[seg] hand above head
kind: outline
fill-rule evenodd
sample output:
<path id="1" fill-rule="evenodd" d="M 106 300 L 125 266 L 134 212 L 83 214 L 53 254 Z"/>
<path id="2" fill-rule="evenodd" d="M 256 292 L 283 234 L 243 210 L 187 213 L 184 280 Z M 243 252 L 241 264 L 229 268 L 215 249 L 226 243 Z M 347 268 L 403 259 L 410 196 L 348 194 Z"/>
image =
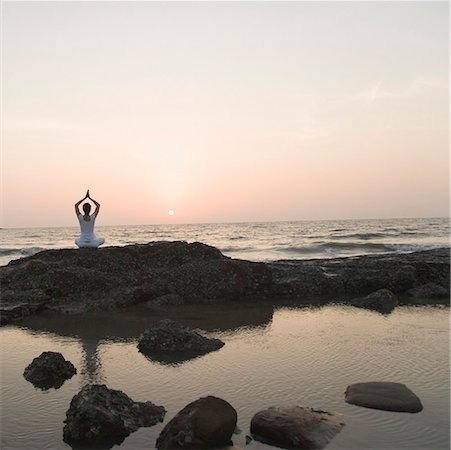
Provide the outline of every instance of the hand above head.
<path id="1" fill-rule="evenodd" d="M 89 190 L 88 188 L 85 198 L 90 198 Z"/>

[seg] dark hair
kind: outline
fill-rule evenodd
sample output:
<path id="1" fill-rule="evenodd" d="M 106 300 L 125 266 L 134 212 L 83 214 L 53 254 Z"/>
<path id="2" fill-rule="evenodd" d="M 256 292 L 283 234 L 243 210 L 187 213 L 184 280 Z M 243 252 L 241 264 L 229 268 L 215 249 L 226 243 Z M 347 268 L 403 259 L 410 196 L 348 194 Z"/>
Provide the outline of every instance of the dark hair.
<path id="1" fill-rule="evenodd" d="M 85 214 L 89 214 L 91 209 L 91 205 L 88 203 L 84 203 L 82 206 L 82 208 L 85 213 Z"/>

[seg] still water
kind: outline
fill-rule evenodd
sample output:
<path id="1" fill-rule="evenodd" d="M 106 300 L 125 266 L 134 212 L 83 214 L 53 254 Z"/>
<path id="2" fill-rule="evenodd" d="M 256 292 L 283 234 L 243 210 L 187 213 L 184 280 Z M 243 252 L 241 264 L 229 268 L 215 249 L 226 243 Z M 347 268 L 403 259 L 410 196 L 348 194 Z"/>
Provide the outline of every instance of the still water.
<path id="1" fill-rule="evenodd" d="M 238 412 L 238 424 L 242 432 L 233 437 L 235 448 L 271 448 L 255 441 L 246 447 L 245 439 L 253 413 L 269 406 L 295 404 L 342 413 L 347 424 L 327 447 L 331 449 L 449 449 L 449 309 L 442 306 L 399 307 L 388 316 L 347 306 L 298 307 L 294 306 L 273 308 L 270 304 L 233 304 L 229 305 L 186 305 L 161 309 L 138 309 L 122 313 L 107 313 L 78 316 L 40 316 L 29 318 L 20 327 L 11 325 L 1 328 L 1 449 L 48 449 L 71 448 L 62 441 L 63 420 L 72 397 L 87 383 L 105 383 L 108 387 L 121 390 L 137 401 L 149 400 L 168 409 L 164 423 L 132 433 L 121 445 L 120 449 L 152 449 L 163 426 L 186 404 L 202 396 L 212 394 L 228 400 Z M 145 358 L 135 347 L 141 331 L 164 316 L 172 318 L 183 324 L 205 330 L 206 334 L 221 338 L 227 344 L 219 351 L 176 365 L 161 364 Z M 392 381 L 404 383 L 420 397 L 425 409 L 417 414 L 393 413 L 362 408 L 344 403 L 344 392 L 348 384 L 366 381 Z M 59 351 L 77 367 L 78 373 L 58 390 L 40 391 L 22 377 L 23 369 L 40 353 L 48 350 Z"/>

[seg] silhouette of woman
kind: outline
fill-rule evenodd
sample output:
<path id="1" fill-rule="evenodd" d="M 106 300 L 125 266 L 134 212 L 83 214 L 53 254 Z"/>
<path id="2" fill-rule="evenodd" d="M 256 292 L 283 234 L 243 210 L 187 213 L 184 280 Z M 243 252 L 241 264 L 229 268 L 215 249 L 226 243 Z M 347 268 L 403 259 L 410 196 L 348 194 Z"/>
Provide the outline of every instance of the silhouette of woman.
<path id="1" fill-rule="evenodd" d="M 89 189 L 84 198 L 75 204 L 75 212 L 79 221 L 81 232 L 80 237 L 75 240 L 76 245 L 81 248 L 84 247 L 91 247 L 96 248 L 105 242 L 105 239 L 96 237 L 94 233 L 94 227 L 96 219 L 100 209 L 100 204 L 89 196 Z M 92 206 L 87 202 L 83 204 L 82 208 L 85 214 L 83 216 L 79 209 L 79 205 L 86 199 L 90 200 L 95 204 L 96 208 L 93 214 L 89 215 Z"/>

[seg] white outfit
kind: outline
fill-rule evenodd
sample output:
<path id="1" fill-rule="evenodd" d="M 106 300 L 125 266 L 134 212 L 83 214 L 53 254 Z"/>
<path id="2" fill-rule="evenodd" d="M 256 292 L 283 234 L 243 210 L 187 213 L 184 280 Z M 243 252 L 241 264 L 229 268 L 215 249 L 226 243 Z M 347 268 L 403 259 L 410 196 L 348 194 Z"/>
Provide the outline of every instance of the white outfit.
<path id="1" fill-rule="evenodd" d="M 84 221 L 83 215 L 79 214 L 78 218 L 80 225 L 81 233 L 80 237 L 75 240 L 76 245 L 81 248 L 82 247 L 92 247 L 96 248 L 97 247 L 105 242 L 104 238 L 97 238 L 94 233 L 94 228 L 96 216 L 95 214 L 92 214 L 89 221 Z"/>

